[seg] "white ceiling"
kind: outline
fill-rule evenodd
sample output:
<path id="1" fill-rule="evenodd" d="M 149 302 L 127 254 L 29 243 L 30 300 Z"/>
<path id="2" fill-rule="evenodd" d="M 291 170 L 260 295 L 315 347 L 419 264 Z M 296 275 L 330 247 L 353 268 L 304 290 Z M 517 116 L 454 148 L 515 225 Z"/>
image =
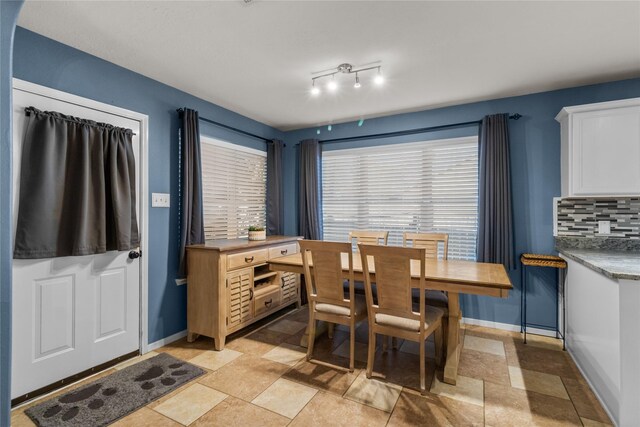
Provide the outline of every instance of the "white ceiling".
<path id="1" fill-rule="evenodd" d="M 258 1 L 248 4 L 236 1 L 43 2 L 27 1 L 20 15 L 19 25 L 282 130 L 419 110 L 640 76 L 640 2 L 587 1 L 553 2 L 337 1 Z M 383 87 L 374 87 L 365 74 L 362 78 L 363 87 L 357 90 L 348 76 L 338 76 L 341 86 L 336 93 L 312 97 L 309 93 L 311 73 L 332 68 L 344 62 L 360 65 L 381 61 L 386 81 Z"/>

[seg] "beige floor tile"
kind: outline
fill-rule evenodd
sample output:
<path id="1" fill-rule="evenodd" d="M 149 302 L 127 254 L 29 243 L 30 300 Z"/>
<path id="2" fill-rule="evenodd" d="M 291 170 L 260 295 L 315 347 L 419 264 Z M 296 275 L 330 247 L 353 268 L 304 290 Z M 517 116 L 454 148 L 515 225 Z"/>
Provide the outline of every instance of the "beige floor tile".
<path id="1" fill-rule="evenodd" d="M 274 348 L 270 351 L 264 354 L 262 357 L 269 360 L 287 365 L 291 367 L 298 363 L 303 357 L 306 357 L 306 349 L 296 345 L 285 343 L 283 343 L 278 346 Z"/>
<path id="2" fill-rule="evenodd" d="M 366 363 L 368 355 L 368 346 L 369 345 L 355 341 L 355 345 L 354 360 Z M 333 355 L 342 357 L 346 359 L 350 359 L 350 343 L 349 339 L 345 339 L 333 352 Z"/>
<path id="3" fill-rule="evenodd" d="M 506 357 L 505 353 L 504 344 L 501 340 L 499 340 L 484 338 L 471 335 L 465 335 L 464 339 L 464 343 L 463 347 L 466 349 L 487 353 L 499 356 Z"/>
<path id="4" fill-rule="evenodd" d="M 539 335 L 533 334 L 527 334 L 527 346 L 531 346 L 540 348 L 548 350 L 562 351 L 563 344 L 561 339 Z M 515 342 L 519 342 L 518 340 L 514 340 Z"/>
<path id="5" fill-rule="evenodd" d="M 519 342 L 515 342 L 510 344 L 505 344 L 508 365 L 540 372 L 557 375 L 563 378 L 581 378 L 581 374 L 566 351 L 549 350 L 549 349 L 526 345 Z"/>
<path id="6" fill-rule="evenodd" d="M 484 406 L 484 390 L 483 381 L 473 378 L 458 375 L 455 387 L 454 386 L 440 381 L 437 374 L 433 381 L 430 392 L 437 395 L 447 397 L 456 400 L 480 406 Z"/>
<path id="7" fill-rule="evenodd" d="M 607 427 L 611 426 L 611 424 L 607 424 L 597 421 L 581 417 L 582 418 L 580 418 L 584 427 Z"/>
<path id="8" fill-rule="evenodd" d="M 464 348 L 461 352 L 459 361 L 458 374 L 464 376 L 506 385 L 510 385 L 509 371 L 508 366 L 504 357 L 488 353 L 481 352 Z"/>
<path id="9" fill-rule="evenodd" d="M 231 341 L 226 344 L 225 348 L 230 349 L 246 354 L 261 356 L 276 347 L 276 345 L 256 339 L 252 338 L 252 335 L 247 337 L 240 337 L 235 339 Z"/>
<path id="10" fill-rule="evenodd" d="M 119 370 L 123 369 L 130 366 L 134 365 L 145 360 L 147 360 L 160 354 L 154 351 L 151 351 L 145 354 L 126 361 L 114 366 L 114 369 Z"/>
<path id="11" fill-rule="evenodd" d="M 348 372 L 348 366 L 343 358 L 334 357 L 334 359 L 325 360 L 318 362 L 314 360 L 308 362 L 304 359 L 297 364 L 281 377 L 342 396 L 360 373 L 360 369 L 355 369 L 354 372 Z M 327 366 L 325 363 L 333 363 L 336 367 Z"/>
<path id="12" fill-rule="evenodd" d="M 554 426 L 580 426 L 581 422 L 579 417 L 570 401 L 534 392 L 517 389 L 507 386 L 485 382 L 485 425 L 496 427 L 531 426 L 549 427 Z"/>
<path id="13" fill-rule="evenodd" d="M 237 397 L 246 401 L 251 401 L 279 378 L 283 374 L 289 369 L 288 366 L 265 359 L 257 356 L 249 355 L 243 355 L 230 363 L 202 378 L 198 382 L 230 395 Z"/>
<path id="14" fill-rule="evenodd" d="M 585 380 L 581 378 L 580 380 L 562 378 L 562 380 L 571 400 L 579 415 L 584 418 L 600 422 L 606 424 L 611 424 L 611 420 L 595 395 Z"/>
<path id="15" fill-rule="evenodd" d="M 190 363 L 197 365 L 210 370 L 216 370 L 229 363 L 242 355 L 240 352 L 226 348 L 221 351 L 207 351 L 189 360 Z"/>
<path id="16" fill-rule="evenodd" d="M 156 352 L 160 353 L 164 352 L 182 360 L 187 361 L 199 355 L 208 350 L 214 350 L 214 344 L 213 339 L 206 337 L 200 337 L 191 343 L 187 343 L 186 337 L 155 350 Z"/>
<path id="17" fill-rule="evenodd" d="M 418 392 L 405 390 L 401 394 L 393 412 L 387 425 L 395 427 L 404 426 L 482 426 L 484 421 L 484 412 L 482 407 L 441 396 L 436 395 L 429 393 L 423 396 Z"/>
<path id="18" fill-rule="evenodd" d="M 287 319 L 282 319 L 268 326 L 267 329 L 277 332 L 293 335 L 306 328 L 307 324 L 305 323 Z"/>
<path id="19" fill-rule="evenodd" d="M 317 393 L 316 389 L 281 378 L 280 378 L 251 402 L 254 404 L 289 418 L 294 418 L 313 397 Z"/>
<path id="20" fill-rule="evenodd" d="M 12 427 L 32 427 L 36 425 L 36 424 L 32 422 L 30 418 L 21 410 L 14 410 L 11 414 L 10 422 Z"/>
<path id="21" fill-rule="evenodd" d="M 389 417 L 389 413 L 328 393 L 318 392 L 314 397 L 294 419 L 289 426 L 294 427 L 323 426 L 340 427 L 384 427 Z"/>
<path id="22" fill-rule="evenodd" d="M 402 390 L 401 386 L 388 382 L 381 381 L 376 379 L 367 379 L 364 370 L 361 373 L 352 384 L 344 395 L 345 398 L 379 409 L 386 412 L 391 412 L 397 401 Z"/>
<path id="23" fill-rule="evenodd" d="M 270 427 L 277 427 L 286 426 L 291 420 L 288 418 L 231 396 L 230 396 L 192 424 L 189 427 L 247 427 L 251 426 Z"/>
<path id="24" fill-rule="evenodd" d="M 509 366 L 509 374 L 512 387 L 524 390 L 536 392 L 568 400 L 570 399 L 560 377 L 550 374 L 518 368 L 513 366 Z"/>
<path id="25" fill-rule="evenodd" d="M 420 390 L 420 369 L 419 356 L 413 354 L 400 351 L 391 351 L 383 352 L 378 348 L 374 363 L 372 377 L 375 379 L 383 379 L 387 382 L 416 390 Z M 425 379 L 425 388 L 429 390 L 435 373 L 436 367 L 434 359 L 426 358 L 425 363 L 426 372 Z"/>
<path id="26" fill-rule="evenodd" d="M 142 408 L 123 418 L 111 425 L 113 427 L 180 427 L 181 424 L 155 411 L 145 407 Z"/>
<path id="27" fill-rule="evenodd" d="M 161 404 L 155 407 L 154 410 L 184 425 L 188 425 L 203 415 L 225 399 L 227 395 L 218 391 L 197 383 L 188 387 L 180 393 L 165 401 Z"/>

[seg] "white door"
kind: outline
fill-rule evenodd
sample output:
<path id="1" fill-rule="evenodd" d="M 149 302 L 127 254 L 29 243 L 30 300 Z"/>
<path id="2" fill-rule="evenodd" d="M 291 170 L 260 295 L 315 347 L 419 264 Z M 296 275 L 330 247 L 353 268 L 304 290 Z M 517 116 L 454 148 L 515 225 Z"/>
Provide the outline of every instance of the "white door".
<path id="1" fill-rule="evenodd" d="M 13 261 L 13 275 L 12 398 L 18 397 L 138 349 L 140 344 L 140 259 L 129 259 L 127 251 L 112 251 L 104 254 L 85 256 Z M 137 202 L 140 203 L 139 140 L 141 122 L 76 104 L 14 88 L 13 93 L 14 134 L 13 149 L 14 180 L 13 187 L 13 232 L 15 237 L 22 145 L 26 119 L 23 108 L 33 106 L 44 111 L 52 111 L 132 129 L 135 135 L 133 141 L 136 158 Z M 137 218 L 140 223 L 140 209 L 137 205 Z"/>

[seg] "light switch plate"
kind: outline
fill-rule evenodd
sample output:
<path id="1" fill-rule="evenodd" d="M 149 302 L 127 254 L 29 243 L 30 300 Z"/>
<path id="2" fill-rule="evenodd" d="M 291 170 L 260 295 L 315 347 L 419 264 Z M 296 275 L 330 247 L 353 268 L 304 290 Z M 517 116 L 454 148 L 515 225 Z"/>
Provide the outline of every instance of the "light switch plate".
<path id="1" fill-rule="evenodd" d="M 170 207 L 170 194 L 166 193 L 152 193 L 152 207 Z"/>
<path id="2" fill-rule="evenodd" d="M 607 235 L 610 234 L 610 221 L 598 221 L 598 234 L 603 234 Z"/>

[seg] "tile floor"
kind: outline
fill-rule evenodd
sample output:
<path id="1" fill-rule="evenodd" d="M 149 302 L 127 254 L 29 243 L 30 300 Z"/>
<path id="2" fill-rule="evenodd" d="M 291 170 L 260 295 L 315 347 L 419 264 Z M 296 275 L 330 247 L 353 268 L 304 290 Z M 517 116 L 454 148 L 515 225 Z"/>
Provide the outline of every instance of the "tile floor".
<path id="1" fill-rule="evenodd" d="M 427 342 L 427 381 L 429 392 L 423 397 L 419 392 L 418 344 L 399 341 L 398 348 L 383 353 L 379 339 L 373 378 L 368 380 L 364 374 L 367 332 L 366 323 L 358 327 L 356 369 L 353 373 L 326 364 L 348 367 L 347 328 L 336 327 L 333 339 L 324 336 L 317 338 L 314 355 L 322 364 L 305 361 L 305 349 L 298 346 L 308 316 L 304 307 L 247 335 L 228 341 L 224 351 L 215 353 L 211 339 L 201 338 L 190 344 L 183 339 L 157 350 L 198 365 L 207 370 L 206 374 L 116 422 L 115 426 L 316 426 L 408 426 L 412 425 L 473 426 L 597 426 L 610 425 L 609 419 L 569 356 L 557 340 L 531 335 L 528 345 L 522 344 L 520 334 L 468 325 L 464 328 L 464 344 L 460 361 L 458 385 L 452 386 L 441 382 L 442 372 L 435 369 L 432 342 Z M 24 412 L 27 405 L 12 411 L 12 426 L 33 426 Z M 154 355 L 154 353 L 127 362 L 99 375 L 103 375 Z"/>

